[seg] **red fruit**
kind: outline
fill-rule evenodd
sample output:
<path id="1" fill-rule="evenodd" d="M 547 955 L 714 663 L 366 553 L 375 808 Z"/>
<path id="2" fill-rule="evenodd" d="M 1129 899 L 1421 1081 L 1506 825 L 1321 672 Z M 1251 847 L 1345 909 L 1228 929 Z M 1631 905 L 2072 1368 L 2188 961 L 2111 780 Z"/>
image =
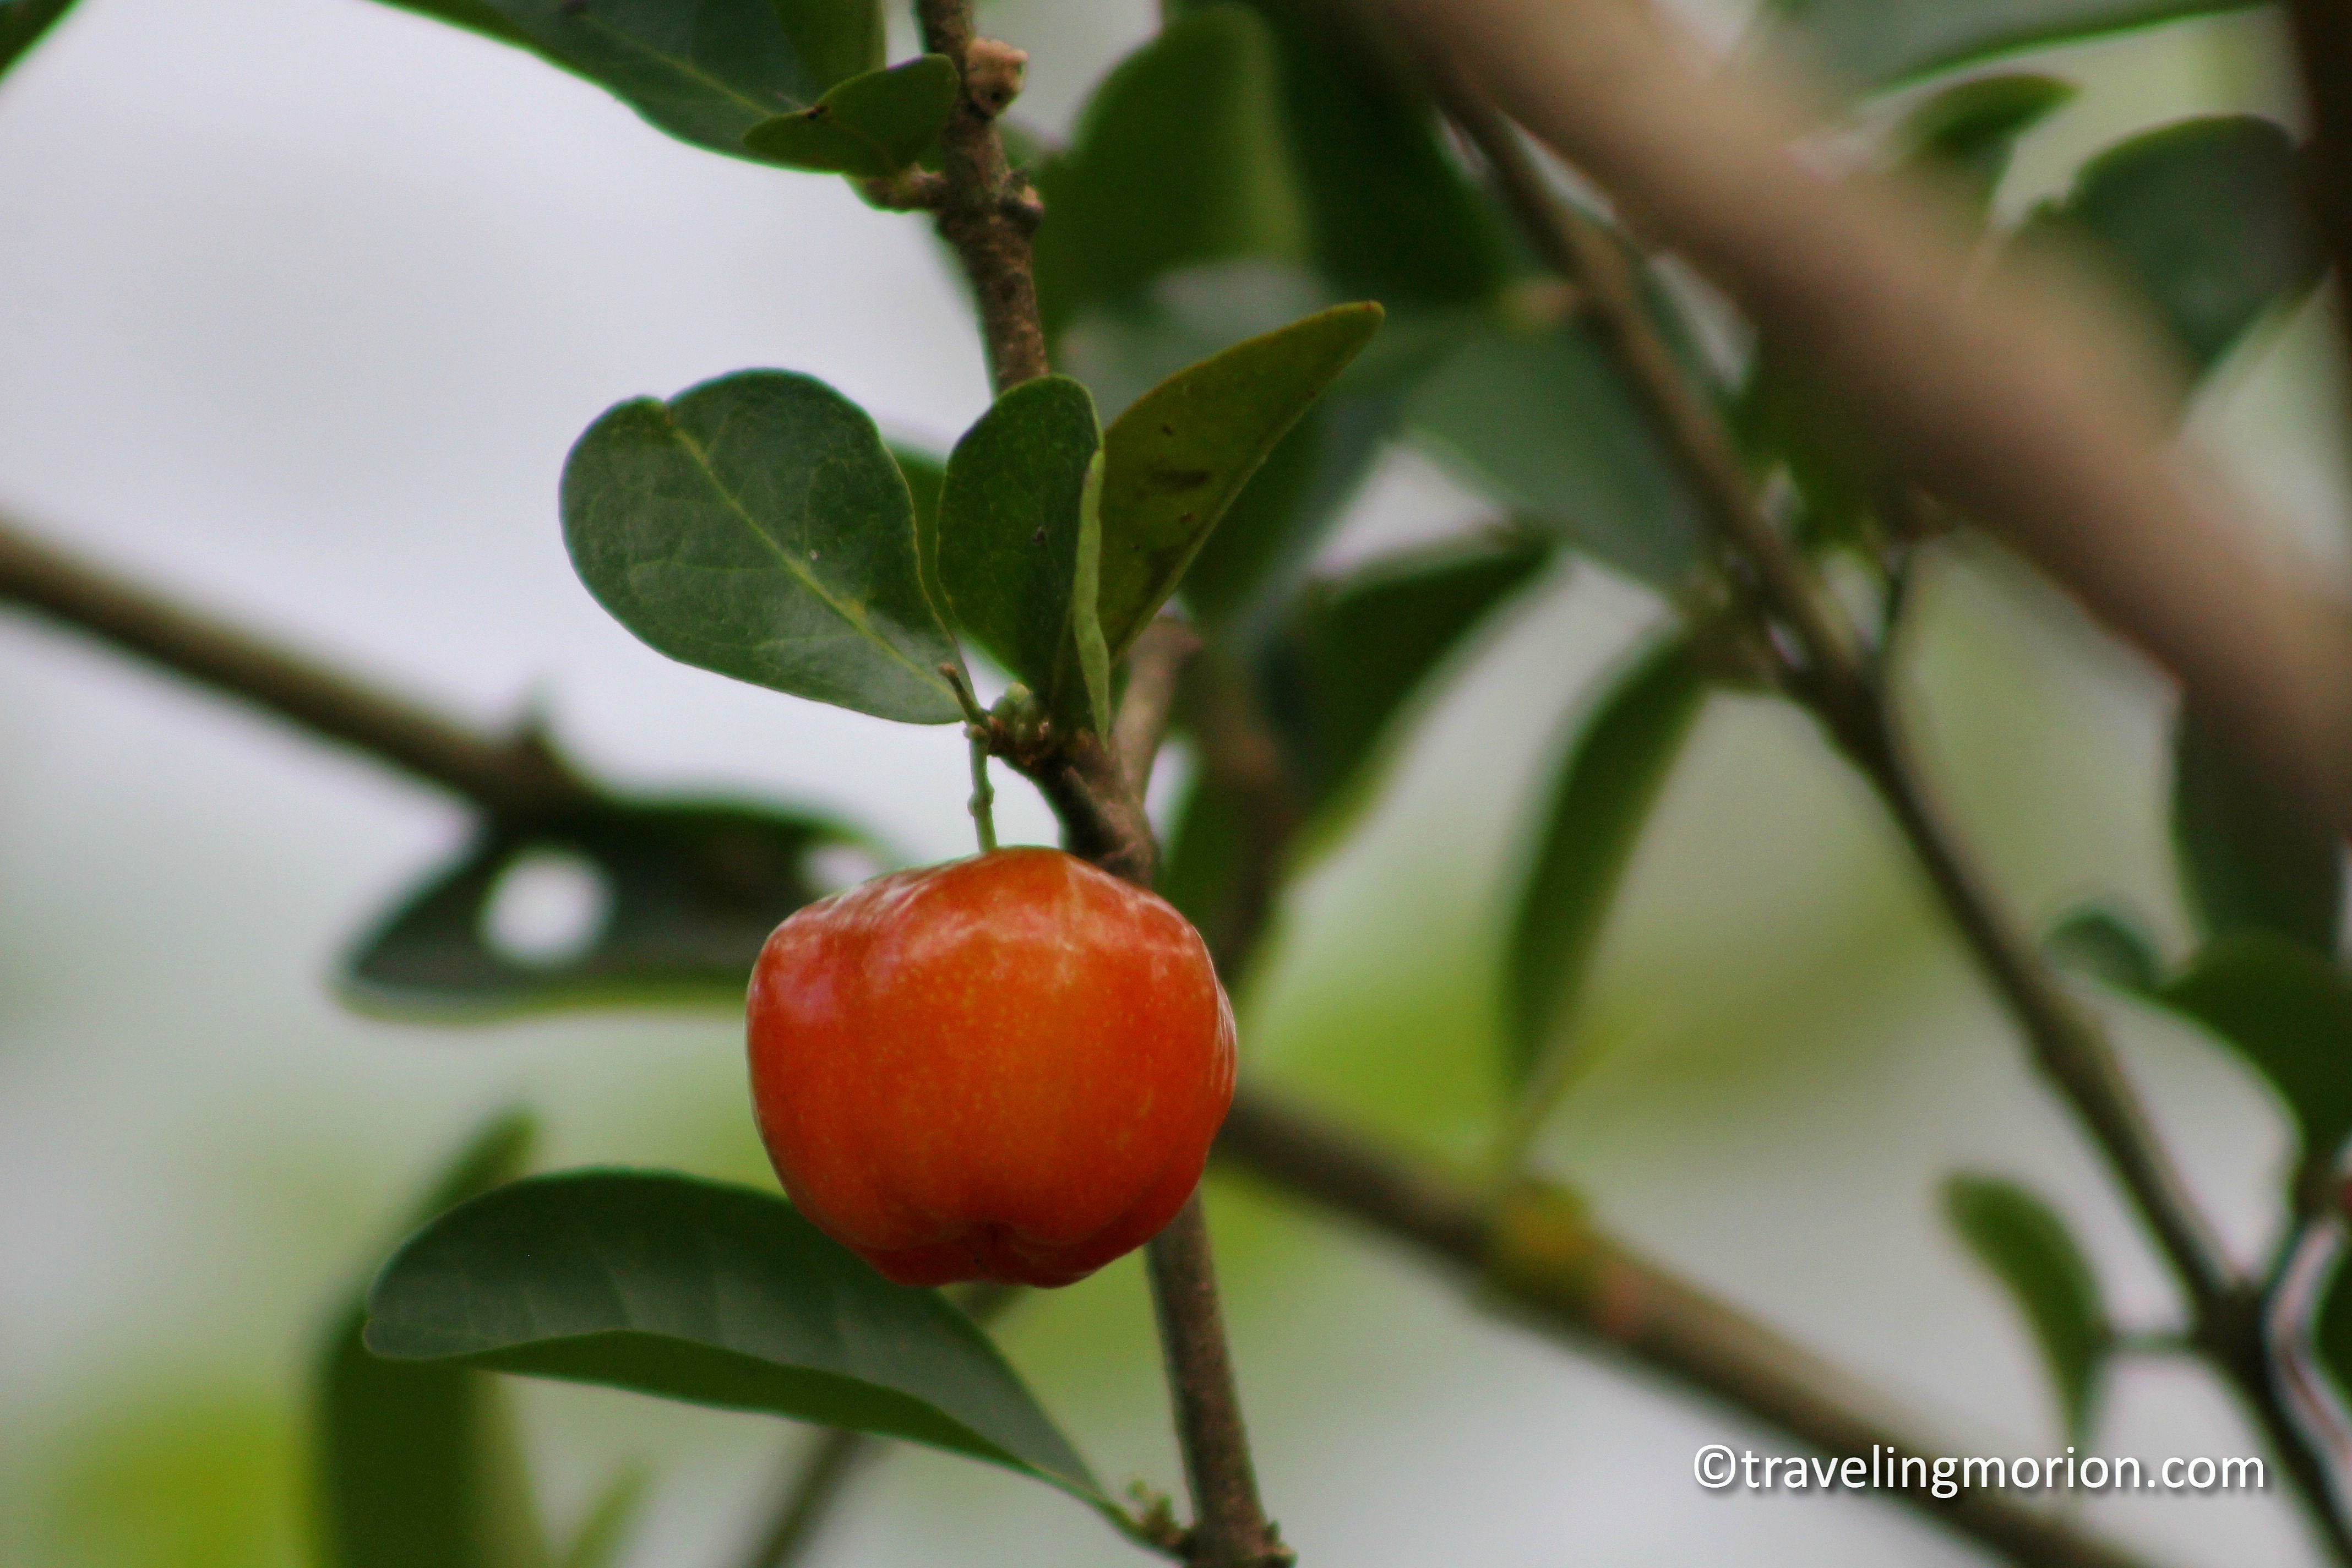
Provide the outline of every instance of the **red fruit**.
<path id="1" fill-rule="evenodd" d="M 750 1070 L 760 1132 L 781 1181 L 801 1212 L 891 1279 L 918 1286 L 983 1279 L 1051 1287 L 1073 1282 L 1143 1243 L 1168 1222 L 1192 1194 L 1234 1091 L 1235 1038 L 1230 1008 L 1200 934 L 1167 902 L 1057 850 L 1021 847 L 880 878 L 800 910 L 771 933 L 752 973 L 749 1004 Z"/>

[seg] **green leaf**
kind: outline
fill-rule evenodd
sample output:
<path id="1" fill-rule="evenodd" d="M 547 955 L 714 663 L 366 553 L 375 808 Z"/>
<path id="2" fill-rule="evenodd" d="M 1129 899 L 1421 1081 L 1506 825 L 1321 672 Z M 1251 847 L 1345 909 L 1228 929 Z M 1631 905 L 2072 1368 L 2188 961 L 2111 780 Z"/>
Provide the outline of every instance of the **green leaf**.
<path id="1" fill-rule="evenodd" d="M 2063 1220 L 2034 1194 L 2002 1179 L 1962 1174 L 1948 1181 L 1944 1196 L 1948 1220 L 1979 1261 L 2008 1289 L 2037 1341 L 2060 1403 L 2068 1438 L 2080 1445 L 2088 1443 L 2106 1356 L 2114 1344 L 2098 1279 Z"/>
<path id="2" fill-rule="evenodd" d="M 1531 869 L 1519 900 L 1507 958 L 1511 1081 L 1523 1086 L 1559 1043 L 1578 1003 L 1607 920 L 1645 824 L 1704 703 L 1707 683 L 1684 642 L 1672 638 L 1645 652 L 1617 679 L 1573 734 L 1556 773 Z"/>
<path id="3" fill-rule="evenodd" d="M 2158 994 L 2166 1005 L 2198 1022 L 2235 1049 L 2260 1072 L 2287 1106 L 2298 1128 L 2305 1166 L 2329 1170 L 2352 1129 L 2352 981 L 2326 959 L 2270 931 L 2247 931 L 2216 940 Z"/>
<path id="4" fill-rule="evenodd" d="M 764 160 L 797 169 L 869 178 L 887 177 L 910 167 L 943 130 L 961 91 L 961 79 L 951 61 L 943 55 L 927 55 L 901 65 L 853 77 L 831 89 L 817 104 L 799 112 L 766 120 L 745 133 L 744 146 Z"/>
<path id="5" fill-rule="evenodd" d="M 1503 284 L 1508 272 L 1508 226 L 1441 143 L 1436 118 L 1418 87 L 1412 65 L 1320 0 L 1247 0 L 1276 38 L 1283 112 L 1315 266 L 1339 297 L 1374 300 L 1389 307 L 1463 305 L 1485 300 Z"/>
<path id="6" fill-rule="evenodd" d="M 2146 995 L 2157 991 L 2164 980 L 2165 965 L 2155 942 L 2137 921 L 2108 907 L 2095 905 L 2075 910 L 2060 921 L 2044 938 L 2044 947 L 2053 963 L 2129 994 Z"/>
<path id="7" fill-rule="evenodd" d="M 1021 384 L 1003 394 L 958 443 L 950 460 L 940 502 L 939 573 L 951 616 L 1007 670 L 1031 687 L 1058 722 L 1108 733 L 1108 669 L 1095 602 L 1101 541 L 1099 521 L 1087 504 L 1102 443 L 1092 400 L 1084 386 L 1066 377 L 1049 376 Z"/>
<path id="8" fill-rule="evenodd" d="M 1377 304 L 1336 306 L 1227 350 L 1163 381 L 1115 420 L 1104 436 L 1100 626 L 1115 663 L 1171 595 L 1202 544 L 1276 445 L 1371 338 L 1382 318 Z"/>
<path id="9" fill-rule="evenodd" d="M 2012 52 L 2057 45 L 2168 21 L 2248 8 L 2258 0 L 1770 0 L 1777 42 L 1793 46 L 1840 79 L 1860 89 L 1874 89 Z"/>
<path id="10" fill-rule="evenodd" d="M 2336 953 L 2346 887 L 2343 847 L 2330 827 L 2304 812 L 2242 746 L 2236 745 L 2184 706 L 2174 736 L 2175 775 L 2171 805 L 2171 832 L 2189 901 L 2207 935 L 2219 936 L 2244 931 L 2273 931 L 2323 954 Z"/>
<path id="11" fill-rule="evenodd" d="M 2336 1384 L 2340 1397 L 2352 1399 L 2352 1258 L 2339 1261 L 2319 1300 L 2311 1329 L 2312 1344 L 2319 1363 Z"/>
<path id="12" fill-rule="evenodd" d="M 363 1011 L 404 1018 L 479 1021 L 558 1007 L 718 1001 L 739 1005 L 751 964 L 769 932 L 787 915 L 827 891 L 813 858 L 829 848 L 867 847 L 854 831 L 812 816 L 719 803 L 614 802 L 537 823 L 489 825 L 451 867 L 428 876 L 373 927 L 344 963 L 344 995 Z M 509 877 L 551 855 L 596 880 L 605 900 L 604 914 L 576 951 L 536 958 L 501 950 L 492 932 L 492 910 Z"/>
<path id="13" fill-rule="evenodd" d="M 560 1559 L 558 1568 L 616 1568 L 650 1490 L 650 1477 L 642 1465 L 631 1465 L 622 1469 L 602 1492 Z"/>
<path id="14" fill-rule="evenodd" d="M 660 129 L 691 143 L 731 156 L 746 157 L 745 133 L 780 114 L 794 114 L 817 104 L 832 88 L 882 65 L 881 17 L 874 0 L 386 0 L 522 47 L 604 87 Z"/>
<path id="15" fill-rule="evenodd" d="M 688 1402 L 766 1413 L 917 1442 L 1040 1479 L 1102 1510 L 1111 1510 L 1086 1466 L 983 1333 L 938 1293 L 891 1284 L 772 1194 L 660 1173 L 585 1170 L 516 1183 L 449 1213 L 411 1239 L 389 1263 L 369 1297 L 368 1346 L 383 1356 L 610 1385 Z"/>
<path id="16" fill-rule="evenodd" d="M 1533 329 L 1498 321 L 1474 328 L 1460 349 L 1414 395 L 1406 418 L 1419 442 L 1443 465 L 1513 511 L 1553 525 L 1575 547 L 1630 576 L 1670 593 L 1679 592 L 1701 565 L 1706 529 L 1701 500 L 1603 345 L 1579 321 Z"/>
<path id="17" fill-rule="evenodd" d="M 1903 165 L 1938 177 L 1967 197 L 1969 207 L 1980 220 L 2011 164 L 2018 140 L 2078 94 L 2074 83 L 2043 75 L 2008 74 L 1974 79 L 1937 93 L 1908 114 L 1895 140 L 1904 150 Z"/>
<path id="18" fill-rule="evenodd" d="M 1048 340 L 1056 340 L 1084 310 L 1133 300 L 1159 275 L 1187 265 L 1247 257 L 1284 261 L 1305 258 L 1303 225 L 1286 162 L 1271 42 L 1263 25 L 1240 6 L 1219 4 L 1180 18 L 1108 75 L 1081 115 L 1070 153 L 1048 162 L 1036 176 L 1046 216 L 1034 240 L 1034 271 Z"/>
<path id="19" fill-rule="evenodd" d="M 1309 585 L 1294 607 L 1286 631 L 1265 653 L 1268 714 L 1282 736 L 1307 812 L 1317 813 L 1350 793 L 1383 736 L 1447 655 L 1551 557 L 1549 542 L 1521 535 L 1451 541 L 1384 557 L 1337 579 Z"/>
<path id="20" fill-rule="evenodd" d="M 2124 142 L 2085 164 L 2063 204 L 2037 215 L 2021 237 L 2026 244 L 2082 241 L 2119 283 L 2147 306 L 2195 378 L 2207 373 L 2258 321 L 2316 288 L 2326 269 L 2325 255 L 2308 215 L 2304 164 L 2284 128 L 2254 115 L 2187 120 Z"/>
<path id="21" fill-rule="evenodd" d="M 76 0 L 0 0 L 0 73 L 5 73 L 43 37 L 71 7 Z"/>
<path id="22" fill-rule="evenodd" d="M 747 681 L 883 717 L 914 722 L 951 722 L 962 715 L 939 667 L 959 656 L 924 587 L 912 498 L 898 468 L 865 412 L 814 377 L 773 371 L 746 371 L 699 384 L 669 402 L 640 398 L 610 409 L 576 443 L 562 474 L 562 499 L 566 539 L 577 573 L 604 606 L 647 644 L 674 658 Z"/>
<path id="23" fill-rule="evenodd" d="M 317 1426 L 317 1545 L 324 1568 L 546 1568 L 552 1561 L 540 1531 L 509 1413 L 495 1380 L 460 1367 L 402 1365 L 380 1360 L 362 1344 L 365 1308 L 355 1292 L 332 1335 L 320 1366 Z M 509 1114 L 478 1134 L 418 1208 L 412 1226 L 515 1178 L 523 1165 L 534 1130 L 528 1117 Z"/>

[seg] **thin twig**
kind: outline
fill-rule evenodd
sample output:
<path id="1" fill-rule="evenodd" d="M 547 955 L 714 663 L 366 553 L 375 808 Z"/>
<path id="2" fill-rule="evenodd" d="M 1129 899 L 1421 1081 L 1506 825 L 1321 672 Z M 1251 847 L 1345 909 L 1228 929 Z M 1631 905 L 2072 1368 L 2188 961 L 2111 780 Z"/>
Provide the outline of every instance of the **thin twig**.
<path id="1" fill-rule="evenodd" d="M 1588 292 L 1592 317 L 1686 468 L 1698 481 L 1735 563 L 1751 568 L 1763 606 L 1791 633 L 1803 661 L 1785 671 L 1788 686 L 1875 787 L 1976 961 L 2031 1047 L 2033 1058 L 2084 1123 L 2172 1268 L 2190 1305 L 2195 1336 L 2209 1362 L 2232 1384 L 2273 1442 L 2307 1509 L 2340 1559 L 2352 1563 L 2352 1532 L 2319 1456 L 2292 1420 L 2277 1389 L 2262 1331 L 2258 1289 L 2234 1268 L 2180 1175 L 2098 1025 L 2064 992 L 2034 944 L 2019 931 L 1940 816 L 1906 754 L 1878 675 L 1796 551 L 1763 514 L 1719 418 L 1691 385 L 1650 318 L 1620 250 L 1547 184 L 1509 125 L 1433 47 L 1435 90 L 1443 105 L 1492 168 L 1513 210 L 1547 258 Z"/>
<path id="2" fill-rule="evenodd" d="M 410 700 L 356 680 L 281 643 L 202 614 L 37 539 L 0 516 L 0 603 L 14 603 L 235 698 L 254 703 L 307 730 L 351 746 L 472 801 L 496 817 L 527 817 L 560 811 L 585 799 L 586 787 L 534 729 L 505 741 L 481 736 Z"/>
<path id="3" fill-rule="evenodd" d="M 1181 677 L 1202 646 L 1200 635 L 1183 622 L 1163 616 L 1145 627 L 1129 654 L 1127 685 L 1113 728 L 1112 747 L 1125 773 L 1129 795 L 1139 799 L 1146 793 L 1155 760 L 1171 722 Z"/>
<path id="4" fill-rule="evenodd" d="M 995 121 L 1012 99 L 1004 85 L 1012 50 L 975 36 L 971 0 L 919 0 L 918 12 L 926 50 L 947 56 L 957 67 L 964 86 L 941 139 L 942 184 L 926 195 L 925 204 L 937 213 L 938 230 L 954 250 L 973 288 L 992 375 L 997 392 L 1050 374 L 1032 267 L 1031 237 L 1040 215 L 1034 197 L 1011 170 Z M 1017 59 L 1012 59 L 1012 90 L 1018 90 Z"/>
<path id="5" fill-rule="evenodd" d="M 1472 1190 L 1359 1137 L 1314 1121 L 1245 1086 L 1237 1097 L 1217 1153 L 1278 1188 L 1349 1214 L 1435 1257 L 1466 1267 L 1482 1268 L 1490 1230 Z M 228 641 L 259 652 L 253 661 L 223 661 L 197 649 L 187 663 L 121 636 L 111 620 L 78 618 L 69 611 L 90 596 L 79 591 L 60 595 L 58 618 L 79 631 L 260 703 L 300 729 L 352 745 L 378 761 L 404 769 L 485 811 L 496 811 L 509 793 L 486 772 L 418 770 L 390 743 L 415 710 L 396 698 L 238 631 Z M 1792 1368 L 1773 1378 L 1728 1373 L 1749 1363 L 1776 1336 L 1726 1308 L 1650 1342 L 1639 1359 L 1679 1386 L 1701 1392 L 1773 1426 L 1821 1444 L 1832 1431 L 1877 1431 L 1863 1409 L 1876 1401 L 1845 1396 L 1852 1380 L 1832 1373 L 1812 1383 Z M 1986 1506 L 1981 1493 L 1964 1510 L 1933 1509 L 1927 1516 L 2039 1568 L 2132 1568 L 2132 1560 L 2070 1525 L 1998 1501 Z M 1530 1262 L 1520 1267 L 1498 1296 L 1581 1328 L 1570 1288 L 1579 1272 L 1565 1263 L 1549 1270 Z M 1187 706 L 1205 701 L 1211 712 L 1187 712 L 1194 732 L 1259 733 L 1263 721 L 1218 711 L 1244 699 L 1236 684 L 1202 683 L 1188 690 Z M 317 679 L 339 697 L 349 721 L 331 729 L 310 722 L 311 701 L 268 701 L 268 694 Z M 1238 978 L 1266 927 L 1262 916 L 1234 933 L 1220 967 Z M 1689 1290 L 1654 1267 L 1642 1278 L 1658 1282 L 1650 1298 L 1671 1302 Z M 1899 1432 L 1885 1440 L 1908 1453 L 1953 1452 L 1953 1448 Z M 436 716 L 431 724 L 488 752 L 497 743 Z M 215 619 L 172 606 L 174 623 L 219 627 Z M 1284 830 L 1265 838 L 1269 853 L 1278 860 Z M 1281 794 L 1278 780 L 1261 778 L 1269 799 Z M 152 591 L 139 590 L 142 599 L 163 602 Z"/>

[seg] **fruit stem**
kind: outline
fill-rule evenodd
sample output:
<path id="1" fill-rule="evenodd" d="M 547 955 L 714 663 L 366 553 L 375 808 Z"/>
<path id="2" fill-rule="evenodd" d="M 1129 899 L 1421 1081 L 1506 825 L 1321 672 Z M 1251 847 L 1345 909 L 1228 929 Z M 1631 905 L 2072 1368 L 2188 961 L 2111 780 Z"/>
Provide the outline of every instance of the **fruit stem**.
<path id="1" fill-rule="evenodd" d="M 967 733 L 970 738 L 970 759 L 973 790 L 969 802 L 969 810 L 974 821 L 979 847 L 983 854 L 994 851 L 998 844 L 992 816 L 994 794 L 987 770 L 990 747 L 989 731 L 982 725 L 967 726 Z"/>

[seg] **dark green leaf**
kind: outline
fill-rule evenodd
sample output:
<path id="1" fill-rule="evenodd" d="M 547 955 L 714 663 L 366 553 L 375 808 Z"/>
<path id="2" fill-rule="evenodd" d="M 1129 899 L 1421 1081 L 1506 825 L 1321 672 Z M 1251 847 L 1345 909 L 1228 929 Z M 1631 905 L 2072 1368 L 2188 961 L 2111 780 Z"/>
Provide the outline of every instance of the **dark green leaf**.
<path id="1" fill-rule="evenodd" d="M 2097 1278 L 2063 1220 L 2035 1194 L 2019 1184 L 1995 1178 L 1958 1174 L 1948 1182 L 1944 1194 L 1948 1220 L 1980 1262 L 2008 1289 L 2038 1342 L 2059 1399 L 2068 1437 L 2077 1444 L 2088 1443 L 2105 1359 L 2113 1341 Z"/>
<path id="2" fill-rule="evenodd" d="M 1051 376 L 1021 384 L 1003 395 L 959 442 L 950 458 L 940 501 L 940 575 L 954 621 L 1040 697 L 1050 714 L 1066 724 L 1108 733 L 1108 663 L 1096 606 L 1101 544 L 1100 520 L 1087 503 L 1102 442 L 1092 401 L 1084 386 L 1066 377 Z"/>
<path id="3" fill-rule="evenodd" d="M 366 1311 L 356 1293 L 339 1319 L 321 1366 L 317 1426 L 317 1545 L 323 1568 L 544 1568 L 551 1561 L 537 1522 L 509 1415 L 495 1380 L 462 1368 L 391 1363 L 370 1354 L 361 1341 Z M 515 1178 L 524 1162 L 534 1129 L 524 1116 L 497 1120 L 473 1141 L 420 1206 L 410 1227 Z"/>
<path id="4" fill-rule="evenodd" d="M 1700 565 L 1706 526 L 1699 498 L 1605 349 L 1582 325 L 1573 322 L 1536 329 L 1493 322 L 1472 331 L 1460 351 L 1413 396 L 1407 423 L 1441 462 L 1511 510 L 1559 528 L 1574 547 L 1635 578 L 1670 592 L 1679 591 Z"/>
<path id="5" fill-rule="evenodd" d="M 4 73 L 35 46 L 51 26 L 72 6 L 76 0 L 0 0 L 0 73 Z"/>
<path id="6" fill-rule="evenodd" d="M 1171 596 L 1202 542 L 1276 444 L 1373 336 L 1382 317 L 1377 304 L 1339 306 L 1239 344 L 1175 374 L 1139 399 L 1114 422 L 1103 437 L 1101 628 L 1115 662 Z"/>
<path id="7" fill-rule="evenodd" d="M 574 446 L 561 488 L 566 541 L 580 575 L 604 607 L 649 645 L 678 660 L 764 686 L 887 718 L 917 722 L 952 722 L 961 712 L 938 668 L 959 656 L 924 587 L 909 488 L 867 415 L 814 377 L 751 370 L 699 384 L 667 404 L 646 397 L 610 409 Z"/>
<path id="8" fill-rule="evenodd" d="M 1316 267 L 1340 298 L 1369 298 L 1390 307 L 1462 305 L 1483 301 L 1504 282 L 1507 270 L 1507 226 L 1440 142 L 1435 116 L 1415 85 L 1414 68 L 1320 0 L 1248 0 L 1276 40 L 1281 96 Z"/>
<path id="9" fill-rule="evenodd" d="M 942 55 L 927 55 L 902 65 L 850 78 L 829 89 L 818 103 L 800 112 L 767 120 L 745 133 L 744 146 L 765 161 L 803 170 L 876 179 L 895 174 L 912 165 L 944 127 L 961 90 L 961 79 L 951 61 Z"/>
<path id="10" fill-rule="evenodd" d="M 1084 310 L 1131 300 L 1160 274 L 1191 264 L 1245 258 L 1294 261 L 1304 258 L 1303 228 L 1284 153 L 1271 46 L 1263 26 L 1242 7 L 1222 4 L 1184 16 L 1125 61 L 1104 80 L 1081 117 L 1071 153 L 1045 163 L 1036 179 L 1047 216 L 1034 240 L 1034 264 L 1041 310 L 1049 337 L 1055 339 Z"/>
<path id="11" fill-rule="evenodd" d="M 2254 757 L 2184 708 L 2174 736 L 2175 775 L 2171 808 L 2172 836 L 2189 901 L 2209 936 L 2254 930 L 2273 931 L 2325 955 L 2336 952 L 2345 891 L 2344 848 L 2330 827 L 2297 808 L 2295 798 L 2264 773 Z"/>
<path id="12" fill-rule="evenodd" d="M 1155 889 L 1199 931 L 1213 956 L 1229 953 L 1234 934 L 1255 924 L 1259 900 L 1282 876 L 1282 868 L 1265 863 L 1271 850 L 1261 816 L 1235 782 L 1202 771 L 1191 780 L 1171 831 Z M 1198 658 L 1216 657 L 1204 651 Z"/>
<path id="13" fill-rule="evenodd" d="M 829 847 L 862 847 L 862 841 L 846 828 L 813 817 L 722 804 L 615 802 L 539 823 L 491 826 L 455 865 L 425 879 L 356 946 L 343 971 L 345 994 L 362 1009 L 392 1016 L 472 1021 L 562 1006 L 740 1000 L 761 944 L 781 920 L 826 891 L 811 858 Z M 567 858 L 601 883 L 605 912 L 577 951 L 540 959 L 501 951 L 489 930 L 491 910 L 509 874 L 550 853 Z"/>
<path id="14" fill-rule="evenodd" d="M 1907 115 L 1895 141 L 1904 149 L 1903 164 L 1956 187 L 1980 219 L 2011 163 L 2018 139 L 2077 95 L 2074 84 L 2044 75 L 2011 74 L 1975 79 L 1937 93 Z"/>
<path id="15" fill-rule="evenodd" d="M 1454 541 L 1377 560 L 1338 580 L 1310 585 L 1293 610 L 1286 635 L 1275 640 L 1267 654 L 1267 710 L 1285 740 L 1294 776 L 1308 813 L 1322 810 L 1349 791 L 1396 718 L 1449 653 L 1550 557 L 1549 543 L 1519 536 Z"/>
<path id="16" fill-rule="evenodd" d="M 2138 924 L 2117 911 L 2096 904 L 2070 913 L 2053 927 L 2043 942 L 2051 959 L 2063 968 L 2126 992 L 2139 994 L 2151 994 L 2163 983 L 2165 965 L 2155 942 Z"/>
<path id="17" fill-rule="evenodd" d="M 2319 955 L 2269 931 L 2247 931 L 2216 940 L 2159 994 L 2166 1005 L 2194 1019 L 2233 1047 L 2261 1073 L 2289 1108 L 2300 1132 L 2305 1163 L 2328 1168 L 2352 1131 L 2352 984 L 2342 971 Z"/>
<path id="18" fill-rule="evenodd" d="M 1684 643 L 1675 638 L 1647 651 L 1617 679 L 1573 734 L 1557 771 L 1531 871 L 1521 895 L 1507 960 L 1511 1081 L 1524 1085 L 1563 1037 L 1639 837 L 1703 705 L 1706 681 Z"/>
<path id="19" fill-rule="evenodd" d="M 1840 79 L 1860 89 L 1881 88 L 2006 53 L 2065 43 L 2157 23 L 2247 8 L 2258 0 L 1771 0 L 1780 42 L 1793 45 Z"/>
<path id="20" fill-rule="evenodd" d="M 1041 1479 L 1099 1508 L 1109 1508 L 1087 1468 L 982 1332 L 937 1292 L 892 1285 L 772 1194 L 666 1173 L 589 1170 L 520 1182 L 453 1211 L 411 1239 L 388 1265 L 370 1295 L 367 1344 L 379 1355 L 606 1384 L 684 1401 L 765 1413 L 919 1442 Z"/>
<path id="21" fill-rule="evenodd" d="M 2352 1256 L 2336 1264 L 2332 1279 L 2324 1289 L 2311 1328 L 2313 1345 L 2318 1362 L 2336 1383 L 2340 1397 L 2352 1398 Z"/>
<path id="22" fill-rule="evenodd" d="M 2222 116 L 2185 121 L 2126 141 L 2085 164 L 2063 204 L 2037 215 L 2022 237 L 2030 244 L 2073 241 L 2089 252 L 2149 310 L 2194 377 L 2208 372 L 2259 320 L 2315 289 L 2325 271 L 2325 257 L 2308 216 L 2302 163 L 2285 129 L 2259 116 Z"/>
<path id="23" fill-rule="evenodd" d="M 882 19 L 874 0 L 387 0 L 396 5 L 529 48 L 550 61 L 603 86 L 659 128 L 688 142 L 731 156 L 748 156 L 744 135 L 765 121 L 809 109 L 835 86 L 882 65 Z"/>

